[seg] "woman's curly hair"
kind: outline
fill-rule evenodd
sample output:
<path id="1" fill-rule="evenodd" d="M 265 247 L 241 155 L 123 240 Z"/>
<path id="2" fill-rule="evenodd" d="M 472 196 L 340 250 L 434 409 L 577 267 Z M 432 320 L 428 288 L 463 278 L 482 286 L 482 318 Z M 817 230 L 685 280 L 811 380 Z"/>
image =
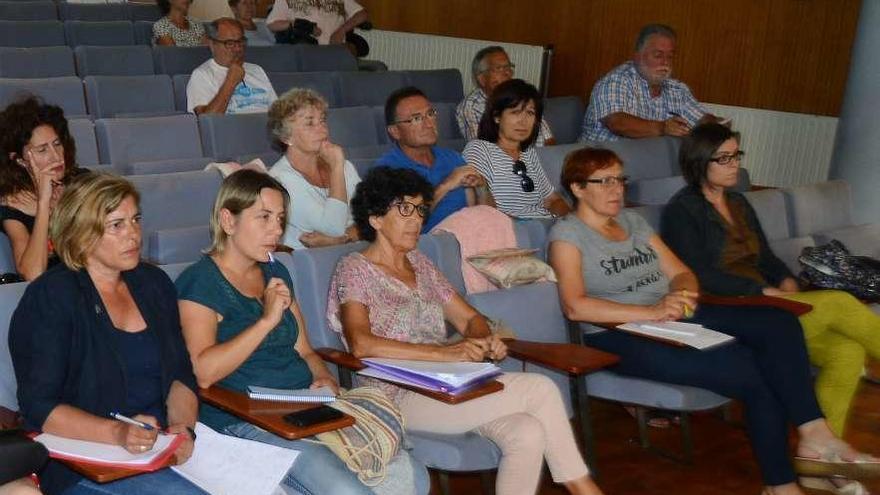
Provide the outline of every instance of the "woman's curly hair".
<path id="1" fill-rule="evenodd" d="M 70 133 L 63 110 L 58 106 L 45 103 L 36 96 L 29 95 L 8 105 L 0 114 L 0 198 L 6 198 L 21 192 L 28 192 L 36 194 L 35 184 L 28 171 L 17 162 L 23 155 L 25 146 L 30 142 L 34 129 L 47 124 L 55 130 L 64 148 L 65 171 L 64 180 L 68 179 L 76 168 L 76 149 L 74 140 Z"/>
<path id="2" fill-rule="evenodd" d="M 351 200 L 351 208 L 353 219 L 361 239 L 372 243 L 376 238 L 376 231 L 369 222 L 370 216 L 382 216 L 387 213 L 395 201 L 403 200 L 405 196 L 414 197 L 421 196 L 425 204 L 430 204 L 433 199 L 433 186 L 415 171 L 381 166 L 370 170 L 365 177 L 356 187 L 355 193 Z"/>

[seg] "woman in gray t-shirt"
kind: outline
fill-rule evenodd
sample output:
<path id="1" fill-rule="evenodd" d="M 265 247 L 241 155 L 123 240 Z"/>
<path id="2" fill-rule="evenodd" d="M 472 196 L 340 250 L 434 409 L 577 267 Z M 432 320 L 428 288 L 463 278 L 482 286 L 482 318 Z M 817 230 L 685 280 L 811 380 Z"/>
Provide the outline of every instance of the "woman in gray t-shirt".
<path id="1" fill-rule="evenodd" d="M 869 471 L 880 467 L 873 458 L 858 453 L 831 433 L 814 396 L 803 334 L 795 316 L 779 309 L 756 306 L 697 306 L 698 282 L 688 267 L 681 262 L 639 215 L 623 209 L 625 177 L 621 160 L 610 150 L 585 148 L 569 154 L 562 171 L 562 185 L 575 200 L 575 210 L 551 229 L 549 256 L 558 278 L 561 303 L 568 317 L 579 322 L 619 322 L 649 320 L 676 320 L 684 318 L 736 337 L 737 342 L 703 351 L 670 345 L 619 331 L 610 330 L 584 335 L 588 345 L 620 355 L 622 361 L 613 369 L 618 373 L 677 384 L 700 387 L 743 401 L 750 440 L 769 494 L 801 494 L 788 452 L 787 424 L 795 424 L 801 437 L 794 466 L 805 470 L 819 457 L 837 459 L 822 465 L 837 474 L 853 476 L 856 467 Z M 841 459 L 860 459 L 859 465 Z"/>

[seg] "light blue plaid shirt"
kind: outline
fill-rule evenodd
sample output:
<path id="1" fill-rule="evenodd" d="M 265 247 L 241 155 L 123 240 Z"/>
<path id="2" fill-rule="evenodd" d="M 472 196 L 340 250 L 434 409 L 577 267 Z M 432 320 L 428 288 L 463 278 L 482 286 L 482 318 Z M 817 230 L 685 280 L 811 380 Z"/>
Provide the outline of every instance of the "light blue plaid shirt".
<path id="1" fill-rule="evenodd" d="M 639 74 L 633 62 L 629 61 L 612 70 L 597 82 L 592 91 L 589 106 L 586 112 L 579 141 L 601 141 L 616 140 L 620 138 L 605 126 L 601 119 L 613 113 L 622 112 L 644 119 L 656 121 L 664 121 L 672 117 L 671 112 L 678 114 L 693 127 L 707 112 L 695 99 L 687 85 L 678 80 L 668 79 L 663 82 L 660 96 L 655 98 L 651 96 L 648 81 Z"/>

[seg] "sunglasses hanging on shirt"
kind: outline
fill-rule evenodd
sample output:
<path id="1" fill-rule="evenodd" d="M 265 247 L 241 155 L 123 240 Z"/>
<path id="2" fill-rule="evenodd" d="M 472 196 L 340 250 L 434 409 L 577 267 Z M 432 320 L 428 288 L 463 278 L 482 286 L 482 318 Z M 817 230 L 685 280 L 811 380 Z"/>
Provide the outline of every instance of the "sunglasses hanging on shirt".
<path id="1" fill-rule="evenodd" d="M 535 184 L 531 177 L 528 176 L 527 172 L 527 168 L 525 164 L 522 160 L 515 160 L 513 168 L 513 173 L 520 177 L 520 186 L 523 192 L 533 192 L 535 188 Z"/>

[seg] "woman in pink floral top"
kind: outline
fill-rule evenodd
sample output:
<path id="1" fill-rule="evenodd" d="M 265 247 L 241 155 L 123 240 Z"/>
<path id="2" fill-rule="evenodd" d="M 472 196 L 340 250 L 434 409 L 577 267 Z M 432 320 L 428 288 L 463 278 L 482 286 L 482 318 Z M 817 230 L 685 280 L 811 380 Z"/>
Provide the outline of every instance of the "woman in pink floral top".
<path id="1" fill-rule="evenodd" d="M 429 212 L 433 192 L 430 185 L 414 171 L 377 167 L 359 184 L 351 203 L 352 213 L 361 238 L 371 243 L 364 251 L 346 256 L 340 260 L 331 283 L 327 316 L 331 328 L 340 333 L 352 353 L 358 357 L 377 357 L 456 362 L 506 358 L 506 345 L 490 332 L 486 319 L 463 299 L 429 260 L 416 249 L 423 222 Z M 545 457 L 555 482 L 563 484 L 571 494 L 597 495 L 602 493 L 592 480 L 576 444 L 558 389 L 545 376 L 529 373 L 506 373 L 498 379 L 505 385 L 503 391 L 455 405 L 446 404 L 386 383 L 373 382 L 387 392 L 399 406 L 409 430 L 453 434 L 475 431 L 493 441 L 502 452 L 496 483 L 497 494 L 534 494 L 538 486 L 542 465 Z M 457 343 L 447 343 L 446 321 L 465 337 Z"/>

